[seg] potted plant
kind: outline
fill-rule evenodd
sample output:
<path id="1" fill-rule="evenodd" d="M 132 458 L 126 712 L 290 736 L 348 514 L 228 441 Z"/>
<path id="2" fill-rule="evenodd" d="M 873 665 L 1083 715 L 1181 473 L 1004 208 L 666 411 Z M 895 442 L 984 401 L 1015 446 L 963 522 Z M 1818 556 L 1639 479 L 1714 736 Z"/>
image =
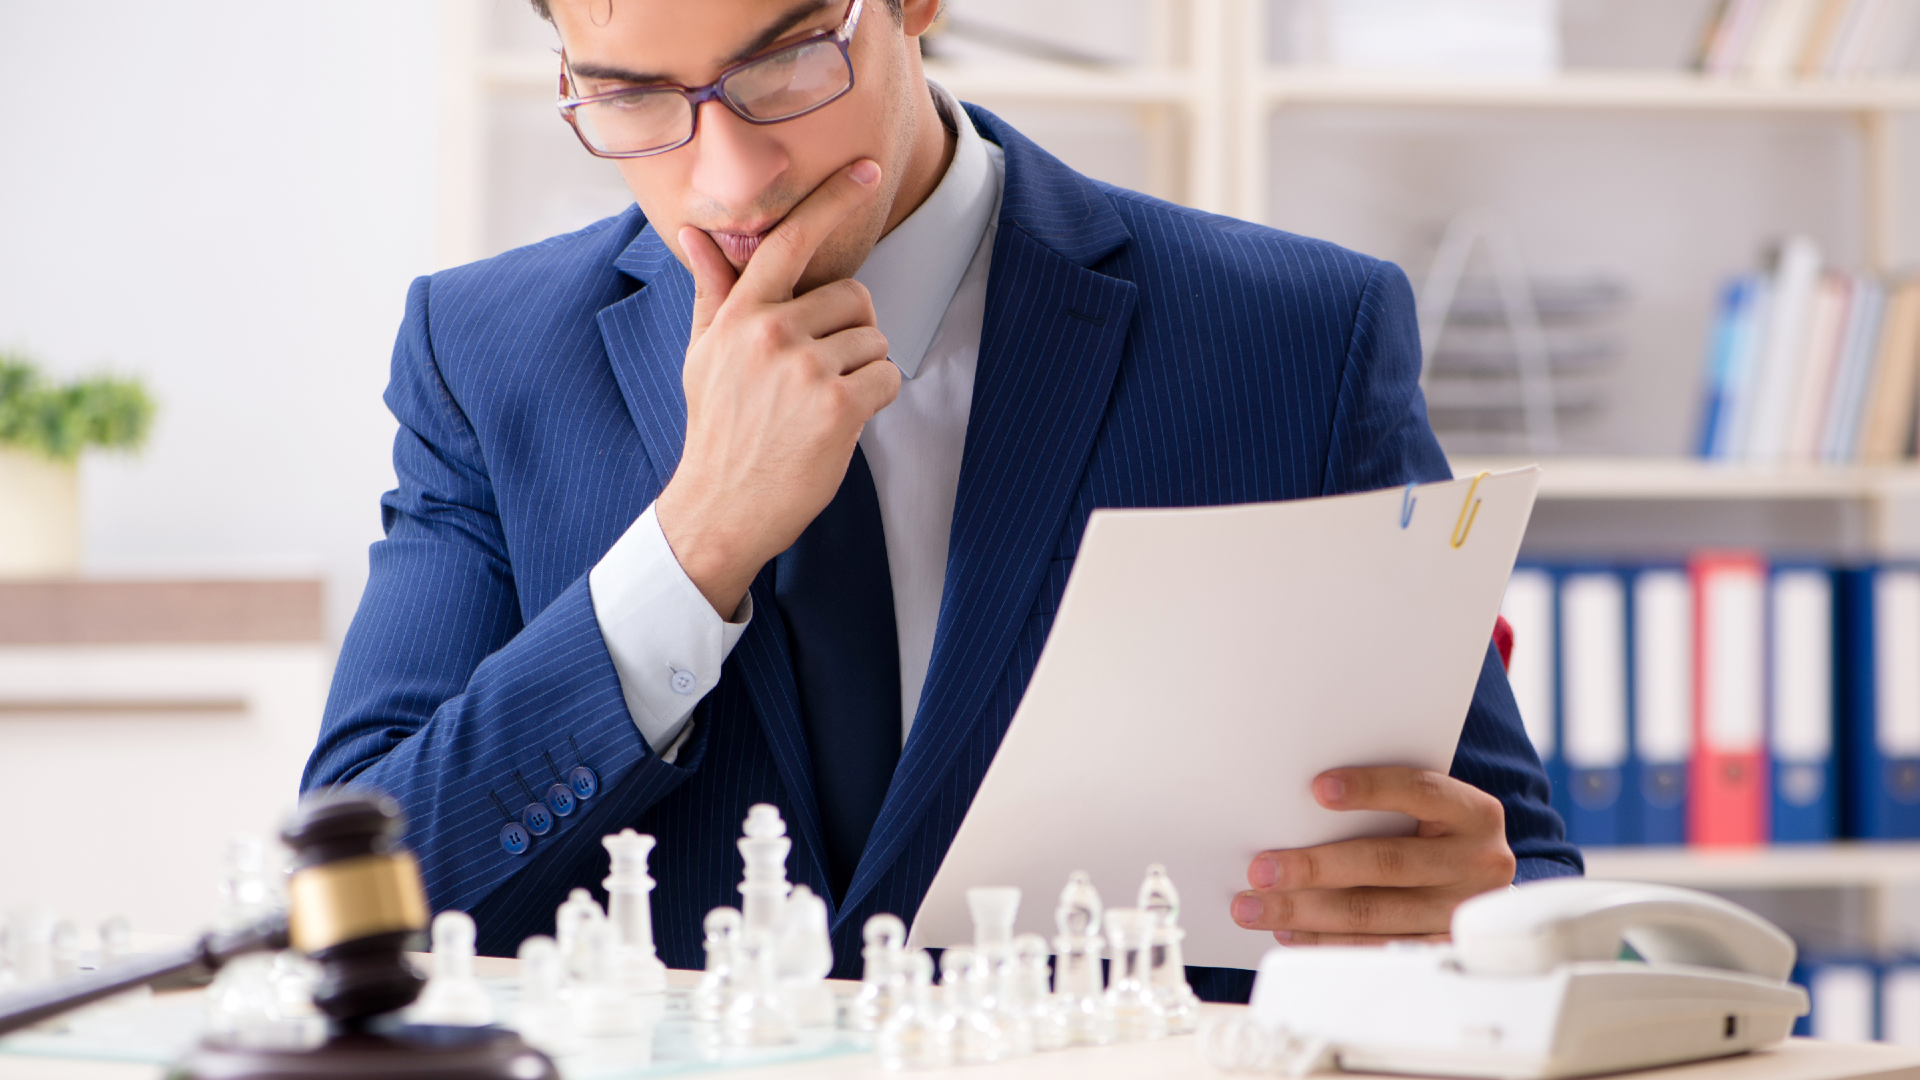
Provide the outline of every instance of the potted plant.
<path id="1" fill-rule="evenodd" d="M 0 577 L 53 576 L 78 573 L 80 558 L 80 527 L 78 458 L 88 448 L 135 450 L 145 441 L 154 411 L 153 402 L 139 382 L 100 376 L 58 385 L 50 383 L 21 355 L 0 351 Z"/>

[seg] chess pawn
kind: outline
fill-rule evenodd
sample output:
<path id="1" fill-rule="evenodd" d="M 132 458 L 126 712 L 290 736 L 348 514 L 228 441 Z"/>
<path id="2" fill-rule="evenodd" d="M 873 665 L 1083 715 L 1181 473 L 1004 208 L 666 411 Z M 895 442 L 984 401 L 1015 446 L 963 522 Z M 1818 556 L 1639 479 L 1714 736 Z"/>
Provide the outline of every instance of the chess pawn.
<path id="1" fill-rule="evenodd" d="M 252 926 L 282 907 L 279 890 L 275 887 L 268 865 L 267 846 L 260 836 L 242 833 L 230 836 L 224 853 L 219 887 L 222 903 L 216 918 L 217 929 L 233 931 Z"/>
<path id="2" fill-rule="evenodd" d="M 1148 980 L 1148 965 L 1152 949 L 1153 917 L 1138 908 L 1111 909 L 1105 913 L 1105 923 L 1112 948 L 1112 979 L 1105 996 L 1113 1014 L 1116 1036 L 1123 1041 L 1153 1041 L 1167 1036 L 1167 1017 Z"/>
<path id="3" fill-rule="evenodd" d="M 525 938 L 518 951 L 521 993 L 514 1017 L 514 1026 L 526 1042 L 550 1055 L 560 1055 L 571 1051 L 574 1045 L 571 1016 L 562 998 L 565 970 L 557 943 L 553 938 L 541 934 Z"/>
<path id="4" fill-rule="evenodd" d="M 556 938 L 567 983 L 571 985 L 583 982 L 588 962 L 581 944 L 583 929 L 591 924 L 605 922 L 605 914 L 588 890 L 575 887 L 556 911 Z"/>
<path id="5" fill-rule="evenodd" d="M 972 948 L 957 946 L 945 950 L 941 958 L 942 988 L 946 997 L 947 1008 L 954 1021 L 954 1060 L 958 1065 L 987 1064 L 1001 1060 L 1007 1053 L 1006 1034 L 997 1015 L 991 1008 L 989 985 L 985 962 Z"/>
<path id="6" fill-rule="evenodd" d="M 1151 917 L 1152 948 L 1148 982 L 1166 1015 L 1169 1034 L 1189 1034 L 1197 1029 L 1201 1004 L 1186 978 L 1182 947 L 1185 932 L 1179 925 L 1180 900 L 1178 892 L 1162 865 L 1149 865 L 1138 895 L 1138 906 Z"/>
<path id="7" fill-rule="evenodd" d="M 749 1047 L 787 1044 L 795 1041 L 797 1025 L 792 1009 L 779 984 L 775 941 L 767 934 L 745 928 L 736 947 L 735 991 L 722 1022 L 726 1040 L 732 1046 Z"/>
<path id="8" fill-rule="evenodd" d="M 476 928 L 473 919 L 464 912 L 449 910 L 437 914 L 430 925 L 432 974 L 407 1016 L 413 1023 L 468 1027 L 486 1026 L 494 1020 L 492 1002 L 474 973 Z"/>
<path id="9" fill-rule="evenodd" d="M 897 959 L 907 979 L 904 998 L 881 1026 L 876 1036 L 876 1048 L 884 1068 L 892 1071 L 942 1068 L 953 1064 L 955 1020 L 936 997 L 933 985 L 934 964 L 925 950 L 914 950 Z"/>
<path id="10" fill-rule="evenodd" d="M 1067 1011 L 1063 1003 L 1051 992 L 1049 954 L 1045 939 L 1038 934 L 1022 934 L 1014 939 L 1013 978 L 1018 988 L 1015 995 L 1026 1013 L 1032 1029 L 1035 1049 L 1044 1051 L 1063 1048 L 1069 1044 L 1071 1036 Z"/>
<path id="11" fill-rule="evenodd" d="M 738 910 L 730 907 L 717 907 L 708 913 L 703 924 L 705 936 L 704 946 L 706 961 L 704 972 L 692 993 L 691 1008 L 695 1021 L 714 1023 L 721 1021 L 733 995 L 737 948 L 742 926 L 742 916 Z"/>
<path id="12" fill-rule="evenodd" d="M 655 838 L 629 828 L 602 839 L 610 858 L 610 875 L 602 881 L 609 895 L 608 919 L 612 932 L 607 943 L 614 953 L 610 958 L 614 979 L 628 991 L 637 994 L 664 994 L 666 989 L 666 967 L 657 957 L 652 928 L 650 897 L 656 883 L 648 871 L 648 858 L 656 843 Z"/>
<path id="13" fill-rule="evenodd" d="M 777 953 L 777 971 L 785 994 L 798 1022 L 805 1027 L 830 1027 L 834 1024 L 836 1004 L 831 990 L 824 981 L 833 964 L 826 903 L 804 885 L 794 885 L 787 901 Z"/>
<path id="14" fill-rule="evenodd" d="M 578 980 L 573 989 L 572 1004 L 580 1034 L 591 1037 L 633 1036 L 647 1030 L 649 1017 L 638 999 L 621 981 L 614 967 L 615 953 L 613 929 L 607 921 L 588 918 L 581 922 L 576 931 L 575 946 L 581 965 L 577 972 Z"/>
<path id="15" fill-rule="evenodd" d="M 1100 960 L 1105 948 L 1102 932 L 1103 907 L 1099 896 L 1086 873 L 1076 870 L 1063 890 L 1054 916 L 1059 935 L 1055 940 L 1057 963 L 1054 995 L 1066 1018 L 1072 1046 L 1106 1045 L 1115 1039 L 1113 1016 L 1106 1000 Z"/>
<path id="16" fill-rule="evenodd" d="M 742 907 L 745 933 L 764 934 L 771 940 L 777 939 L 783 928 L 784 908 L 790 889 L 786 876 L 786 861 L 792 845 L 777 807 L 765 803 L 752 805 L 743 826 L 743 838 L 736 842 L 745 866 L 739 891 L 743 898 Z"/>
<path id="17" fill-rule="evenodd" d="M 868 918 L 863 928 L 863 977 L 861 987 L 848 1010 L 848 1026 L 855 1031 L 876 1033 L 908 998 L 904 924 L 896 915 L 881 913 Z"/>

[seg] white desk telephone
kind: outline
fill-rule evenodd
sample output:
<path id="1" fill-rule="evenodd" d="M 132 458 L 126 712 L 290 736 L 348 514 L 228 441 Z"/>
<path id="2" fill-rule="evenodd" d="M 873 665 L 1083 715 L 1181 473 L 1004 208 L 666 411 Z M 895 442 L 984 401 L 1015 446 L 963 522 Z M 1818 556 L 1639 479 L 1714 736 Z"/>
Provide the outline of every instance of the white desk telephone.
<path id="1" fill-rule="evenodd" d="M 1796 956 L 1793 941 L 1766 920 L 1715 896 L 1676 887 L 1572 878 L 1538 882 L 1472 899 L 1455 910 L 1451 945 L 1274 949 L 1263 958 L 1253 990 L 1249 1020 L 1257 1029 L 1210 1036 L 1216 1064 L 1274 1068 L 1291 1055 L 1296 1074 L 1330 1063 L 1354 1071 L 1532 1080 L 1585 1076 L 1734 1054 L 1780 1042 L 1809 1007 L 1805 991 L 1786 982 Z M 1290 1046 L 1290 1053 L 1254 1052 L 1248 1061 L 1248 1036 Z M 1623 943 L 1641 959 L 1621 960 Z"/>

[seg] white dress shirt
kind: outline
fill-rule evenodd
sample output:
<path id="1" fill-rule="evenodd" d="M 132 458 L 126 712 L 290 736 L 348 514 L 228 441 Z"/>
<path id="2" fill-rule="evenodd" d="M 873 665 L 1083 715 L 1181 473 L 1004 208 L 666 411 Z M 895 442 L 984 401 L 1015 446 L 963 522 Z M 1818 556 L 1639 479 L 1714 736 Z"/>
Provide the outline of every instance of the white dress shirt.
<path id="1" fill-rule="evenodd" d="M 942 119 L 957 132 L 954 155 L 939 185 L 916 210 L 879 241 L 856 276 L 869 290 L 892 359 L 904 376 L 899 396 L 866 425 L 860 441 L 874 479 L 886 541 L 899 645 L 903 743 L 925 682 L 944 585 L 948 546 L 984 315 L 987 279 L 1004 173 L 1002 149 L 982 139 L 950 93 L 928 82 Z M 694 706 L 717 685 L 723 663 L 753 617 L 750 595 L 729 622 L 722 620 L 679 565 L 650 505 L 589 573 L 590 595 L 632 719 L 651 747 L 670 762 L 676 756 Z"/>

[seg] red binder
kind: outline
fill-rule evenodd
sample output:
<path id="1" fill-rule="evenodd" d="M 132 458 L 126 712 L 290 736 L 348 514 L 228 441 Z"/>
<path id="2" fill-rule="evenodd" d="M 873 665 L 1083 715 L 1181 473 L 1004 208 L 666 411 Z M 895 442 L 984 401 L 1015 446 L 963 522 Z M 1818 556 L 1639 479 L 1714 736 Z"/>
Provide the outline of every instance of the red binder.
<path id="1" fill-rule="evenodd" d="M 1749 552 L 1708 552 L 1689 561 L 1695 601 L 1695 747 L 1690 770 L 1691 787 L 1688 803 L 1688 842 L 1701 845 L 1755 845 L 1765 843 L 1770 833 L 1766 739 L 1766 669 L 1767 565 L 1759 555 Z"/>

